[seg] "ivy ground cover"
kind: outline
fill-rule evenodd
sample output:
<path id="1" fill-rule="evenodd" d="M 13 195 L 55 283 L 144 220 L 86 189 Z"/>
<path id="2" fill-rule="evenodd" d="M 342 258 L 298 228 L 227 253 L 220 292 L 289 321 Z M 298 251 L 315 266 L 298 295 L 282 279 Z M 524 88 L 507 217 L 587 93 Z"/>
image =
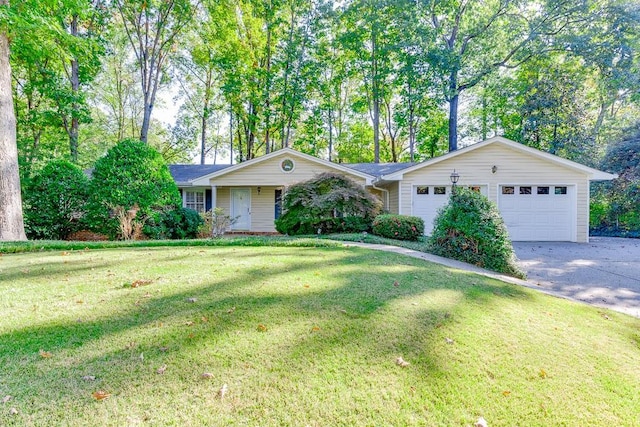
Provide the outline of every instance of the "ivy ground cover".
<path id="1" fill-rule="evenodd" d="M 640 425 L 640 319 L 561 300 L 501 282 L 398 255 L 355 248 L 229 247 L 142 247 L 7 254 L 0 256 L 0 426 L 61 425 L 247 425 L 251 426 L 472 425 L 482 416 L 492 426 L 535 425 Z"/>

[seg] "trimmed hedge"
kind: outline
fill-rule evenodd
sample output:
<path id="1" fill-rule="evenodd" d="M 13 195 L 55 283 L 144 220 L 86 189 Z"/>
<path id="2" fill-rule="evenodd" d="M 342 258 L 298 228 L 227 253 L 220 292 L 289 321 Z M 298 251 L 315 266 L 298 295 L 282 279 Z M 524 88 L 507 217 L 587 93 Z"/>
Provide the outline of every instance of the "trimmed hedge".
<path id="1" fill-rule="evenodd" d="M 64 240 L 72 233 L 81 229 L 80 219 L 85 215 L 88 192 L 89 180 L 79 167 L 65 160 L 55 160 L 50 162 L 30 180 L 25 189 L 24 206 L 25 230 L 29 239 L 55 239 Z"/>
<path id="2" fill-rule="evenodd" d="M 196 211 L 192 209 L 180 207 L 176 209 L 162 211 L 154 213 L 145 224 L 143 231 L 145 235 L 153 239 L 192 239 L 197 238 L 201 227 L 203 226 L 205 222 L 202 216 Z"/>
<path id="3" fill-rule="evenodd" d="M 119 230 L 118 221 L 112 216 L 112 209 L 117 206 L 129 209 L 137 204 L 139 208 L 138 220 L 148 220 L 158 211 L 167 211 L 180 208 L 182 204 L 178 189 L 161 154 L 143 142 L 131 139 L 122 141 L 109 150 L 107 154 L 96 162 L 91 181 L 88 208 L 89 213 L 87 224 L 92 230 L 108 235 L 112 238 L 118 237 Z"/>
<path id="4" fill-rule="evenodd" d="M 525 278 L 524 274 L 516 264 L 514 251 L 505 225 L 501 217 L 497 206 L 486 197 L 479 193 L 466 188 L 458 188 L 445 207 L 441 209 L 434 221 L 434 230 L 428 241 L 428 248 L 430 252 L 442 256 L 455 259 L 516 277 Z"/>
<path id="5" fill-rule="evenodd" d="M 417 241 L 424 233 L 424 222 L 422 218 L 414 216 L 399 215 L 393 214 L 383 214 L 376 217 L 373 222 L 372 229 L 372 233 L 379 236 L 393 239 L 402 240 Z"/>

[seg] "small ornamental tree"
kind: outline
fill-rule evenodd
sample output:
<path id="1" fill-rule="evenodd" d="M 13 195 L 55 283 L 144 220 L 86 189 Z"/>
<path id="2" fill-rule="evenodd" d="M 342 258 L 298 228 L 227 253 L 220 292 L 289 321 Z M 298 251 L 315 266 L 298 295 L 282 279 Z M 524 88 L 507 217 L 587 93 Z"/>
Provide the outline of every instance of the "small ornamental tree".
<path id="1" fill-rule="evenodd" d="M 89 183 L 89 179 L 79 167 L 65 160 L 55 160 L 50 162 L 41 170 L 34 175 L 25 188 L 24 202 L 25 228 L 28 237 L 32 239 L 51 239 L 62 240 L 80 228 L 80 220 L 85 214 Z"/>
<path id="2" fill-rule="evenodd" d="M 507 230 L 496 205 L 480 193 L 464 188 L 457 188 L 455 193 L 451 197 L 448 204 L 441 209 L 434 221 L 434 228 L 428 242 L 429 249 L 432 253 L 466 262 L 477 266 L 517 277 L 523 278 L 524 274 L 516 265 L 514 251 Z"/>
<path id="3" fill-rule="evenodd" d="M 181 201 L 178 189 L 162 156 L 155 150 L 148 145 L 136 140 L 129 139 L 122 141 L 109 150 L 107 154 L 96 162 L 93 172 L 90 186 L 89 209 L 89 226 L 96 231 L 106 234 L 113 238 L 118 237 L 119 233 L 119 224 L 113 213 L 117 207 L 128 210 L 138 205 L 137 221 L 145 222 L 149 217 L 158 216 L 161 212 L 181 208 Z"/>
<path id="4" fill-rule="evenodd" d="M 293 235 L 338 232 L 360 232 L 369 230 L 373 220 L 382 207 L 381 201 L 352 180 L 341 175 L 330 173 L 323 173 L 310 180 L 290 186 L 284 196 L 283 201 L 283 213 L 280 218 L 275 221 L 276 228 L 280 233 Z"/>

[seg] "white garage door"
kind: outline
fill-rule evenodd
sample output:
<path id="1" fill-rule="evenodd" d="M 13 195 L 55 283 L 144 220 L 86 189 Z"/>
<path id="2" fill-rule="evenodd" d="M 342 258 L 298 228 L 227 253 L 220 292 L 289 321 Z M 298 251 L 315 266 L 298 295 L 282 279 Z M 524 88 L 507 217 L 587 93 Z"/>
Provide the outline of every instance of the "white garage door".
<path id="1" fill-rule="evenodd" d="M 498 205 L 512 241 L 574 241 L 575 217 L 575 190 L 574 186 L 558 185 L 501 185 L 498 190 L 499 201 Z"/>
<path id="2" fill-rule="evenodd" d="M 412 215 L 421 217 L 425 225 L 424 235 L 430 235 L 433 230 L 433 222 L 440 208 L 448 203 L 451 191 L 451 186 L 423 185 L 413 186 L 413 206 Z M 471 186 L 469 187 L 486 195 L 486 186 Z"/>

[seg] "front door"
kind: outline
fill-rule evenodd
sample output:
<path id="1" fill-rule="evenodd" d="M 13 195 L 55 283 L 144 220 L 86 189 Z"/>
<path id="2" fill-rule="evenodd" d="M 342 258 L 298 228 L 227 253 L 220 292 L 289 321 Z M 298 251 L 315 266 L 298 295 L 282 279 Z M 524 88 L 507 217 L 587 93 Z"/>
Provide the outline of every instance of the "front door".
<path id="1" fill-rule="evenodd" d="M 250 209 L 251 205 L 250 194 L 250 189 L 231 189 L 231 217 L 236 219 L 231 228 L 234 230 L 251 230 L 251 213 Z"/>

